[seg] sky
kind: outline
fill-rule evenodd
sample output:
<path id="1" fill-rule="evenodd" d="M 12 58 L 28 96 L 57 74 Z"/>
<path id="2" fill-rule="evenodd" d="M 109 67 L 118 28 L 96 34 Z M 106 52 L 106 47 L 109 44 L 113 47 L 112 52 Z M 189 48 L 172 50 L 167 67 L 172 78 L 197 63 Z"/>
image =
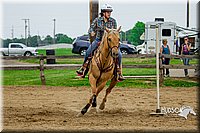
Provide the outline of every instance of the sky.
<path id="1" fill-rule="evenodd" d="M 24 37 L 24 28 L 25 24 L 23 19 L 30 19 L 30 32 L 31 36 L 35 35 L 39 35 L 43 37 L 47 35 L 53 36 L 53 19 L 56 18 L 56 33 L 61 33 L 66 34 L 70 37 L 74 38 L 82 35 L 87 33 L 89 26 L 89 0 L 73 0 L 73 2 L 66 0 L 34 0 L 34 2 L 31 0 L 2 0 L 0 8 L 2 11 L 1 17 L 2 19 L 1 26 L 0 26 L 2 30 L 0 36 L 2 38 L 11 38 L 11 30 L 13 26 L 14 32 L 14 37 Z M 149 21 L 153 21 L 157 17 L 161 17 L 168 21 L 175 22 L 179 26 L 186 27 L 186 6 L 187 0 L 170 0 L 166 1 L 146 0 L 125 0 L 121 1 L 117 0 L 99 0 L 99 4 L 100 8 L 103 4 L 107 3 L 113 6 L 114 10 L 112 13 L 112 17 L 116 19 L 118 24 L 122 26 L 122 30 L 125 31 L 131 29 L 138 20 L 145 23 Z M 196 8 L 197 0 L 190 0 L 190 27 L 197 27 L 196 24 L 197 10 Z"/>

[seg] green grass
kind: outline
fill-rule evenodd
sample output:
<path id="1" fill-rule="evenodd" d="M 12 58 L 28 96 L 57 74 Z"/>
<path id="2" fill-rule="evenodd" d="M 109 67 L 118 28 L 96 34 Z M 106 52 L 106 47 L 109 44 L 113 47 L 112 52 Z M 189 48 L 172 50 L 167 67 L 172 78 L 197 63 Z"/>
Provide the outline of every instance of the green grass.
<path id="1" fill-rule="evenodd" d="M 45 74 L 46 82 L 47 86 L 60 86 L 75 87 L 86 86 L 90 86 L 89 83 L 88 78 L 82 79 L 77 78 L 75 72 L 75 70 L 45 70 Z M 39 78 L 40 72 L 39 70 L 4 70 L 3 73 L 3 84 L 4 86 L 11 85 L 23 85 L 27 86 L 32 85 L 41 85 L 40 76 Z M 126 79 L 124 82 L 120 82 L 115 86 L 120 87 L 143 88 L 155 88 L 156 86 L 156 80 L 155 78 L 153 79 Z M 164 80 L 164 85 L 162 86 L 179 87 L 190 87 L 197 86 L 200 85 L 196 82 L 190 81 L 191 80 L 186 81 L 182 79 L 178 79 L 168 78 Z M 129 75 L 155 75 L 156 73 L 155 69 L 125 69 L 123 70 L 124 76 Z M 109 81 L 107 84 L 108 85 Z"/>
<path id="2" fill-rule="evenodd" d="M 123 58 L 122 61 L 123 65 L 142 64 L 154 64 L 156 63 L 156 59 L 154 58 L 143 58 L 145 59 L 137 58 Z M 56 63 L 59 64 L 82 64 L 84 59 L 84 57 L 80 58 L 69 59 L 56 59 Z M 37 59 L 29 59 L 25 60 L 19 60 L 20 62 L 24 62 L 36 64 L 40 61 Z M 171 59 L 170 64 L 183 64 L 183 62 L 179 59 Z M 192 59 L 191 61 L 190 59 L 190 64 L 198 64 L 198 59 Z"/>
<path id="3" fill-rule="evenodd" d="M 73 54 L 72 51 L 72 49 L 70 48 L 58 48 L 60 49 L 55 49 L 55 55 L 58 56 L 70 55 L 76 55 L 78 54 Z M 41 55 L 41 54 L 46 55 L 46 50 L 38 50 L 38 54 Z"/>
<path id="4" fill-rule="evenodd" d="M 154 58 L 122 58 L 123 65 L 140 64 L 154 64 L 156 63 L 156 59 Z M 68 59 L 70 58 L 64 59 L 56 59 L 56 63 L 59 64 L 82 64 L 84 59 L 84 57 L 80 58 Z M 67 49 L 61 48 L 59 49 L 55 49 L 55 55 L 58 56 L 62 56 L 67 55 L 76 56 L 79 54 L 74 54 L 72 53 L 72 49 L 70 48 L 65 48 Z M 29 63 L 38 64 L 39 60 L 37 59 L 28 59 L 24 60 L 19 60 L 20 62 L 24 62 Z M 183 64 L 183 62 L 179 59 L 171 59 L 170 64 Z M 191 61 L 190 59 L 190 64 L 198 64 L 198 59 L 192 59 Z M 37 54 L 42 55 L 40 54 L 46 55 L 46 50 L 38 50 L 39 53 Z"/>
<path id="5" fill-rule="evenodd" d="M 75 70 L 45 70 L 45 74 L 46 82 L 47 86 L 66 86 L 70 87 L 77 86 L 90 86 L 87 78 L 83 79 L 76 78 Z M 3 73 L 3 85 L 41 85 L 40 76 L 39 78 L 40 72 L 39 70 L 4 70 Z M 156 79 L 128 79 L 126 80 L 118 83 L 116 87 L 122 87 L 143 88 L 155 88 L 156 86 Z M 164 85 L 162 86 L 179 87 L 190 87 L 196 86 L 200 85 L 196 82 L 195 82 L 188 80 L 187 81 L 182 79 L 181 79 L 168 78 L 164 80 Z M 156 71 L 155 69 L 133 68 L 124 68 L 123 71 L 123 75 L 126 76 L 133 76 L 152 75 L 156 75 Z M 124 58 L 122 59 L 123 65 L 140 64 L 155 64 L 156 62 L 155 58 Z M 82 64 L 84 57 L 78 59 L 77 58 L 73 59 L 56 59 L 56 63 L 59 64 Z M 68 55 L 76 55 L 78 54 L 73 54 L 71 53 L 71 49 L 56 49 L 55 51 L 55 55 L 57 56 Z M 26 60 L 20 60 L 18 61 L 32 63 L 34 64 L 38 64 L 39 60 L 37 59 L 30 59 Z M 172 59 L 169 64 L 182 64 L 182 61 L 179 59 Z M 198 64 L 198 60 L 196 59 L 192 59 L 189 64 Z M 47 55 L 46 54 L 46 50 L 38 50 L 39 54 Z M 108 81 L 107 86 L 109 83 Z"/>
<path id="6" fill-rule="evenodd" d="M 124 65 L 139 64 L 154 64 L 156 63 L 156 59 L 154 58 L 122 58 L 122 61 Z M 59 64 L 82 64 L 82 63 L 84 59 L 84 57 L 80 58 L 70 59 L 69 58 L 65 59 L 56 59 L 56 63 Z M 74 56 L 72 55 L 77 56 L 77 54 L 73 54 L 71 48 L 65 48 L 67 49 L 62 48 L 60 49 L 55 49 L 55 55 L 58 56 L 69 55 Z M 38 64 L 39 60 L 37 59 L 29 59 L 25 60 L 18 60 L 21 62 L 25 62 L 29 63 Z M 179 59 L 171 59 L 170 64 L 183 64 L 181 60 Z M 192 59 L 191 61 L 190 59 L 190 64 L 198 64 L 198 59 Z M 46 54 L 46 50 L 38 50 L 39 54 L 47 55 Z"/>

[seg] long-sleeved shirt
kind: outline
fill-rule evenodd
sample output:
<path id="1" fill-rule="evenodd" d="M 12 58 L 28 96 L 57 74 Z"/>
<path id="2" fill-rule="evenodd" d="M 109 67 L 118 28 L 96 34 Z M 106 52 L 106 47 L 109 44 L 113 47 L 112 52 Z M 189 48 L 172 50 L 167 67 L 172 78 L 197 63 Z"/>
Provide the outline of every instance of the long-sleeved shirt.
<path id="1" fill-rule="evenodd" d="M 110 29 L 117 29 L 117 23 L 115 19 L 110 17 L 107 22 L 104 21 L 104 17 L 97 17 L 99 18 L 95 18 L 90 27 L 88 31 L 89 34 L 92 32 L 96 33 L 96 39 L 101 40 L 104 33 L 105 27 L 109 28 Z"/>

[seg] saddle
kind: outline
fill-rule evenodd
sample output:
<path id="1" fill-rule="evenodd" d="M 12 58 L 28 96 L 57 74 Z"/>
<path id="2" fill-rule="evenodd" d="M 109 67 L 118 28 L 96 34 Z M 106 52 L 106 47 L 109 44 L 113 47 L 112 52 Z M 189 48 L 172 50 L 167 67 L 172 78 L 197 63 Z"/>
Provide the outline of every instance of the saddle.
<path id="1" fill-rule="evenodd" d="M 117 70 L 118 59 L 115 59 L 113 64 L 112 64 L 106 68 L 103 69 L 100 64 L 100 63 L 96 57 L 97 56 L 92 56 L 92 57 L 88 57 L 88 59 L 86 64 L 87 65 L 83 67 L 85 67 L 84 76 L 85 78 L 85 74 L 86 76 L 89 70 L 89 67 L 92 60 L 92 58 L 94 58 L 95 62 L 96 62 L 98 67 L 101 72 L 102 73 L 104 73 L 110 71 L 114 66 L 114 70 L 113 74 L 116 79 L 117 79 L 117 75 L 118 69 Z M 97 52 L 97 48 L 94 52 L 95 54 Z"/>

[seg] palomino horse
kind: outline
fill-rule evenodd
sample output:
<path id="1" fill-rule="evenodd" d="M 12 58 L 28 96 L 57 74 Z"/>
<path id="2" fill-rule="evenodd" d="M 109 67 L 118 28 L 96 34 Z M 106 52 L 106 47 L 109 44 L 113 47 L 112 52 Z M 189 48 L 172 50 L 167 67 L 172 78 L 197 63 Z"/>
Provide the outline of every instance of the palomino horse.
<path id="1" fill-rule="evenodd" d="M 106 28 L 106 29 L 103 36 L 102 41 L 100 45 L 96 51 L 91 61 L 89 71 L 89 80 L 92 90 L 92 95 L 87 105 L 81 110 L 81 114 L 84 115 L 92 104 L 92 107 L 96 107 L 97 105 L 96 99 L 98 95 L 105 86 L 107 82 L 107 81 L 111 79 L 111 82 L 108 88 L 106 89 L 106 93 L 100 106 L 99 109 L 103 110 L 105 107 L 105 103 L 108 95 L 111 91 L 114 86 L 115 86 L 117 82 L 116 65 L 115 61 L 116 61 L 118 57 L 119 43 L 120 39 L 119 32 L 121 28 L 121 25 L 118 29 L 114 29 L 110 30 Z"/>

